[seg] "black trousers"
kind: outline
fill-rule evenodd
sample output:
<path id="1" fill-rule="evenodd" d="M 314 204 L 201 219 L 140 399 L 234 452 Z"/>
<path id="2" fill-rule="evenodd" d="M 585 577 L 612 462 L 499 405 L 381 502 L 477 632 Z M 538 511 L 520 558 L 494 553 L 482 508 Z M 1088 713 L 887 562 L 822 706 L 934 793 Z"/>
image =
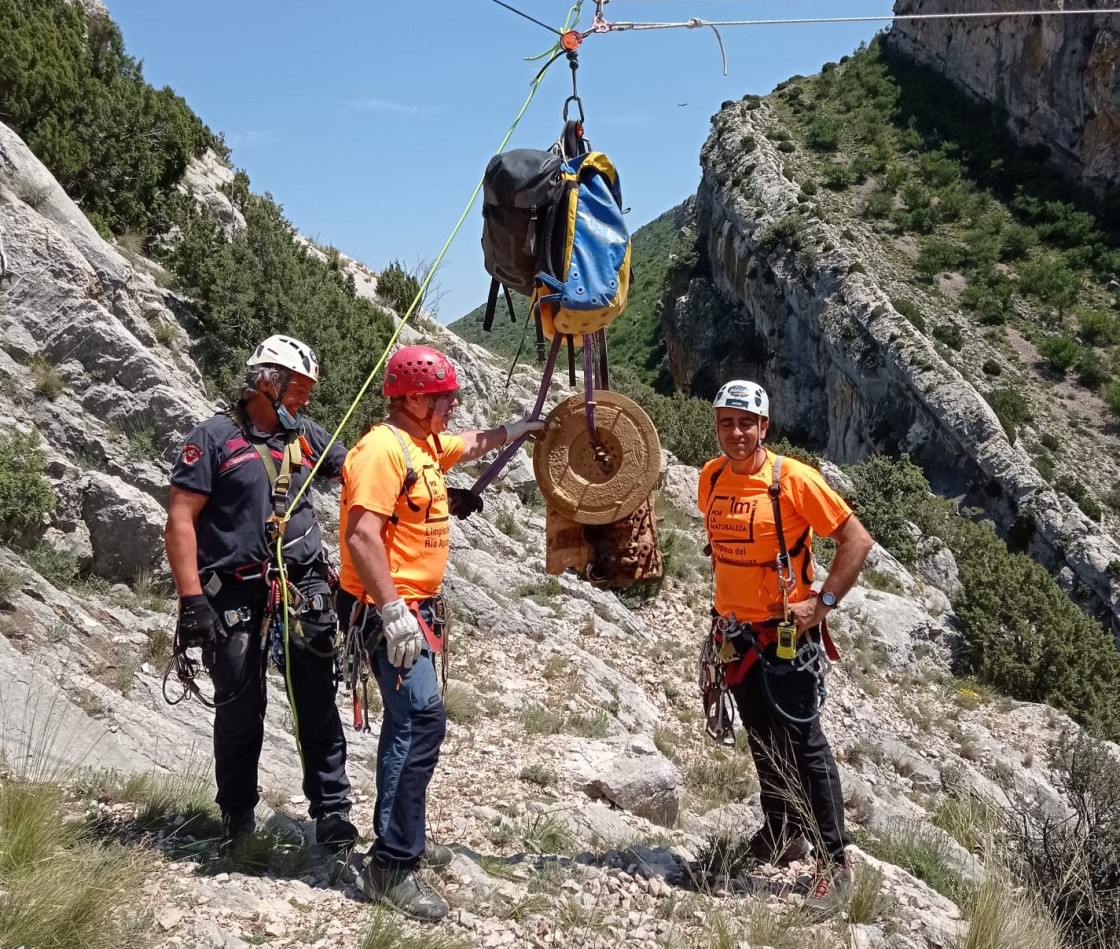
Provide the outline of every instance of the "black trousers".
<path id="1" fill-rule="evenodd" d="M 818 719 L 809 724 L 796 724 L 783 717 L 767 697 L 762 678 L 763 664 L 756 660 L 740 684 L 730 687 L 746 731 L 760 783 L 764 828 L 776 842 L 802 834 L 833 861 L 840 861 L 850 840 L 845 831 L 843 793 L 836 763 Z M 808 672 L 792 672 L 780 675 L 772 672 L 768 677 L 771 695 L 780 707 L 796 718 L 807 718 L 816 706 L 816 678 Z M 766 654 L 770 662 L 776 662 L 775 646 L 771 645 Z"/>
<path id="2" fill-rule="evenodd" d="M 220 637 L 213 653 L 203 656 L 215 689 L 214 749 L 218 804 L 223 813 L 254 808 L 258 800 L 258 764 L 262 748 L 267 694 L 265 688 L 261 630 L 267 598 L 267 586 L 260 580 L 240 582 L 228 578 L 210 601 L 219 618 Z M 289 649 L 289 673 L 304 764 L 303 793 L 309 799 L 309 815 L 315 819 L 333 811 L 350 811 L 350 784 L 346 774 L 346 744 L 342 721 L 335 703 L 333 644 L 336 626 L 335 613 L 329 609 L 305 613 L 301 618 L 304 633 L 314 650 L 297 647 L 293 642 Z M 305 596 L 329 595 L 326 570 L 317 564 L 301 573 L 293 571 L 289 578 Z"/>

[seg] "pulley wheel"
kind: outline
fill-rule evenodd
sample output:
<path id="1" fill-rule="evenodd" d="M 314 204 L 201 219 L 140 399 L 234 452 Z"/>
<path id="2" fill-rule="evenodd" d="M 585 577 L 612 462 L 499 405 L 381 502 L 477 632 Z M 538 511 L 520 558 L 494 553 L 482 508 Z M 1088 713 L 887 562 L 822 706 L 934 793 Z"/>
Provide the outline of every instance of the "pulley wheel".
<path id="1" fill-rule="evenodd" d="M 596 390 L 593 395 L 596 438 L 592 439 L 587 425 L 586 402 L 582 395 L 573 396 L 558 405 L 546 419 L 546 427 L 533 452 L 534 469 L 537 482 L 545 499 L 564 516 L 582 524 L 596 525 L 612 523 L 629 516 L 647 499 L 657 482 L 660 466 L 660 447 L 657 432 L 647 414 L 632 400 L 608 390 Z"/>

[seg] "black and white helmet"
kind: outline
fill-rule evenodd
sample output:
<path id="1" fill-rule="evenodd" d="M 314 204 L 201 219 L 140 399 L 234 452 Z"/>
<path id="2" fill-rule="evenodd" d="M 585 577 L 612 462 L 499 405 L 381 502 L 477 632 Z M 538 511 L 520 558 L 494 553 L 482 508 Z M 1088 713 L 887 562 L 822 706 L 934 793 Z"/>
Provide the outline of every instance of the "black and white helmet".
<path id="1" fill-rule="evenodd" d="M 295 339 L 282 335 L 273 335 L 260 344 L 247 361 L 247 366 L 263 365 L 277 365 L 308 377 L 317 382 L 319 377 L 319 363 L 313 350 L 305 344 Z"/>
<path id="2" fill-rule="evenodd" d="M 717 409 L 722 407 L 738 409 L 756 414 L 763 418 L 768 418 L 769 412 L 769 404 L 768 395 L 762 387 L 753 381 L 741 380 L 733 380 L 726 383 L 720 388 L 713 402 L 713 408 Z"/>

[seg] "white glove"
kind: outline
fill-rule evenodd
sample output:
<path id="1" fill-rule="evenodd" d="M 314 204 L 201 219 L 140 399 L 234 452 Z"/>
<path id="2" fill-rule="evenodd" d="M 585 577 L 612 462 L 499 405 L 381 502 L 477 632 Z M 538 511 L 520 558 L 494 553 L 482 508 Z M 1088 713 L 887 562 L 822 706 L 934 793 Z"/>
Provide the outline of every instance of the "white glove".
<path id="1" fill-rule="evenodd" d="M 423 633 L 416 618 L 403 600 L 399 598 L 386 604 L 380 611 L 380 615 L 388 649 L 388 659 L 393 666 L 410 669 L 420 653 L 424 642 Z"/>
<path id="2" fill-rule="evenodd" d="M 505 443 L 509 443 L 525 435 L 532 434 L 542 431 L 546 425 L 545 421 L 540 419 L 532 419 L 526 418 L 521 420 L 508 423 L 502 426 L 505 432 Z"/>

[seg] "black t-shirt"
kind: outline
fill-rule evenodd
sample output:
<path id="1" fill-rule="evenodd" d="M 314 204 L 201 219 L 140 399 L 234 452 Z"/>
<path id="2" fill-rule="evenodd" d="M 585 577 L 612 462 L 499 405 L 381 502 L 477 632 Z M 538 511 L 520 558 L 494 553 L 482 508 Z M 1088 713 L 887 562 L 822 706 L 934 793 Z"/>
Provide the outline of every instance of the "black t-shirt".
<path id="1" fill-rule="evenodd" d="M 272 509 L 271 488 L 265 466 L 253 443 L 266 443 L 280 470 L 287 441 L 285 430 L 266 436 L 250 428 L 248 439 L 232 419 L 223 413 L 206 420 L 189 434 L 169 477 L 172 486 L 209 497 L 196 522 L 199 571 L 228 571 L 238 567 L 268 561 L 270 553 L 264 528 Z M 284 539 L 285 562 L 294 565 L 309 565 L 321 554 L 321 536 L 308 490 L 291 512 Z M 319 425 L 305 418 L 301 428 L 302 466 L 292 473 L 289 498 L 296 497 L 331 436 Z M 337 442 L 330 449 L 316 476 L 320 479 L 340 478 L 347 451 L 344 445 Z"/>

